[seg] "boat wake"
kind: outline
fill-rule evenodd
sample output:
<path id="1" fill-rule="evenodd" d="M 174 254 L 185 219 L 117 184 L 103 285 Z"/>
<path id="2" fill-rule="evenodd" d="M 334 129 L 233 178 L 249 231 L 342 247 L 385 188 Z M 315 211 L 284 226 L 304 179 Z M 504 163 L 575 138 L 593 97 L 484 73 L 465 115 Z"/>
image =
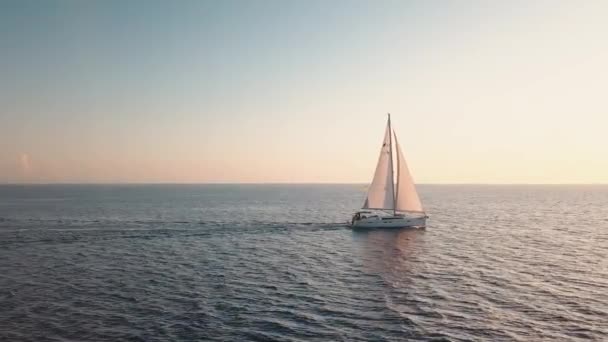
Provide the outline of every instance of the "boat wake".
<path id="1" fill-rule="evenodd" d="M 197 238 L 214 237 L 230 235 L 272 234 L 296 233 L 340 230 L 348 227 L 346 223 L 287 222 L 276 222 L 254 221 L 249 222 L 227 221 L 171 221 L 149 220 L 40 220 L 33 219 L 19 220 L 3 218 L 0 222 L 0 245 L 9 246 L 13 244 L 32 243 L 68 243 L 116 239 L 128 239 L 139 238 L 143 239 L 164 238 Z"/>
<path id="2" fill-rule="evenodd" d="M 0 230 L 4 231 L 14 229 L 20 230 L 27 229 L 35 229 L 42 228 L 46 229 L 65 230 L 99 228 L 112 229 L 110 228 L 127 229 L 141 228 L 144 229 L 161 226 L 171 229 L 173 228 L 182 229 L 185 227 L 190 227 L 195 228 L 199 226 L 211 227 L 215 226 L 222 227 L 233 227 L 237 228 L 246 227 L 269 227 L 286 228 L 311 227 L 320 228 L 343 227 L 347 226 L 346 222 L 325 223 L 321 222 L 297 222 L 267 221 L 255 220 L 249 221 L 205 220 L 182 221 L 168 220 L 119 220 L 97 219 L 86 220 L 74 219 L 13 219 L 0 217 Z"/>

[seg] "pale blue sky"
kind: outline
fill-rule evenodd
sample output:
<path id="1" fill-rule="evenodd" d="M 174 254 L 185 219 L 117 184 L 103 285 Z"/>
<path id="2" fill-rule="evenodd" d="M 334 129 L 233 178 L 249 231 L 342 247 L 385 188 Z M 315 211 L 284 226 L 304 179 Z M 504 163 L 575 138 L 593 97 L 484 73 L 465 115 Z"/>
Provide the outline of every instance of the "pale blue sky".
<path id="1" fill-rule="evenodd" d="M 608 32 L 608 1 L 595 1 L 119 1 L 0 1 L 0 182 L 369 182 L 373 173 L 387 113 L 391 111 L 395 127 L 417 183 L 581 183 L 608 182 L 607 134 Z"/>

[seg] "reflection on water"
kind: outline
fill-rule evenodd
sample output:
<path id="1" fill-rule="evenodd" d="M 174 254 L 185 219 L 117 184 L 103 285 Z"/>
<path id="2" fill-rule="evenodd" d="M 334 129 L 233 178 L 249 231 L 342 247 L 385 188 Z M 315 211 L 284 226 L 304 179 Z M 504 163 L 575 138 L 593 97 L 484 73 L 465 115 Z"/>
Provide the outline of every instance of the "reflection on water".
<path id="1" fill-rule="evenodd" d="M 382 301 L 382 306 L 389 313 L 384 313 L 386 320 L 393 322 L 404 331 L 409 331 L 420 323 L 419 314 L 425 311 L 416 293 L 421 288 L 428 286 L 424 281 L 426 269 L 425 257 L 426 253 L 425 229 L 420 229 L 406 228 L 402 229 L 377 229 L 366 231 L 353 231 L 353 238 L 358 248 L 359 257 L 362 263 L 361 270 L 367 274 L 378 278 L 378 283 L 375 291 L 375 296 Z M 404 339 L 419 339 L 420 336 L 403 334 L 398 337 Z"/>
<path id="2" fill-rule="evenodd" d="M 393 287 L 402 284 L 408 283 L 408 278 L 417 272 L 416 267 L 420 267 L 419 260 L 423 258 L 424 248 L 424 241 L 425 229 L 417 229 L 405 228 L 403 229 L 375 229 L 364 231 L 353 230 L 353 238 L 359 247 L 360 256 L 363 263 L 364 269 L 368 272 L 379 275 L 384 281 Z"/>

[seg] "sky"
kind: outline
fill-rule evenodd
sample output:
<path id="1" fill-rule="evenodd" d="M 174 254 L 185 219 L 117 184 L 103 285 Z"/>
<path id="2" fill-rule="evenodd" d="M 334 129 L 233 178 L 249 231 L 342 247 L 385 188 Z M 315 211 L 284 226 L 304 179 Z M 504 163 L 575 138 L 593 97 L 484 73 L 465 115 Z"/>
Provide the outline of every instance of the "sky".
<path id="1" fill-rule="evenodd" d="M 280 1 L 4 1 L 0 2 L 0 183 L 157 183 L 257 182 L 366 183 L 372 180 L 388 112 L 416 183 L 608 183 L 608 1 Z"/>

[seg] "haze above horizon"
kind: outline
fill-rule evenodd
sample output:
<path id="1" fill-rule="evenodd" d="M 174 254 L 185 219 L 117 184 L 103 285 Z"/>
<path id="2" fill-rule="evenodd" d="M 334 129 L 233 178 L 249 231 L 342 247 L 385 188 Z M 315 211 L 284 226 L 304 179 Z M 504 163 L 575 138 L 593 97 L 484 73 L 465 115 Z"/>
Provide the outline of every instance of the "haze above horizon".
<path id="1" fill-rule="evenodd" d="M 608 42 L 608 1 L 514 1 L 508 2 L 458 1 L 179 1 L 98 1 L 3 1 L 0 5 L 0 45 L 0 183 L 369 183 L 376 164 L 388 111 L 417 184 L 608 184 L 607 130 Z"/>

